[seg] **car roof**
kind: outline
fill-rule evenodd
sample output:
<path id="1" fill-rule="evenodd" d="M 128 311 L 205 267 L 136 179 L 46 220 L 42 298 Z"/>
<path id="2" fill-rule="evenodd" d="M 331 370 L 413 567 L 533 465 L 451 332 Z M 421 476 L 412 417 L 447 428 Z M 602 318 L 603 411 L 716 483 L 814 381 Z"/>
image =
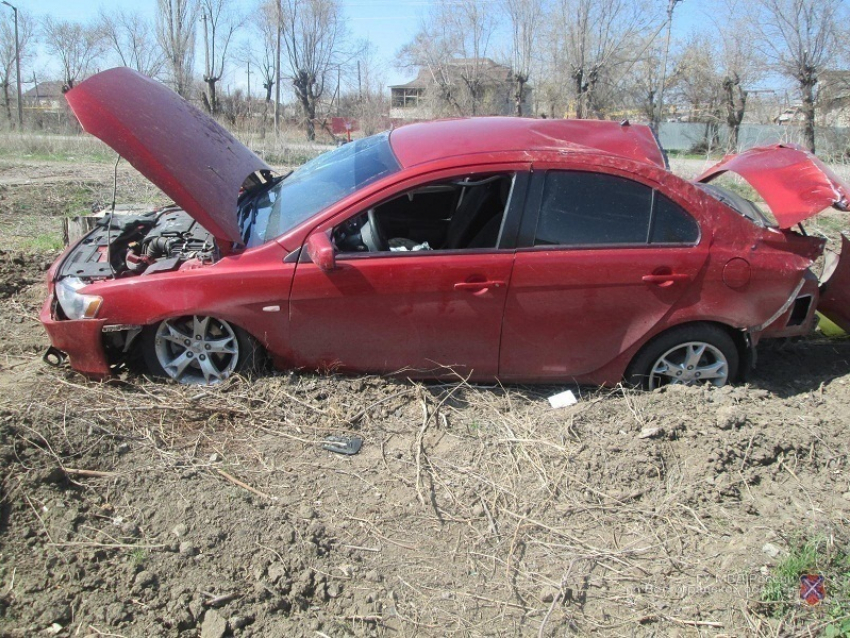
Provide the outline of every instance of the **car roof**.
<path id="1" fill-rule="evenodd" d="M 667 169 L 666 157 L 652 130 L 647 125 L 633 125 L 629 123 L 597 120 L 539 119 L 507 117 L 476 117 L 433 121 L 406 125 L 392 131 L 390 141 L 392 148 L 404 168 L 452 157 L 491 153 L 550 151 L 594 151 L 626 158 Z"/>

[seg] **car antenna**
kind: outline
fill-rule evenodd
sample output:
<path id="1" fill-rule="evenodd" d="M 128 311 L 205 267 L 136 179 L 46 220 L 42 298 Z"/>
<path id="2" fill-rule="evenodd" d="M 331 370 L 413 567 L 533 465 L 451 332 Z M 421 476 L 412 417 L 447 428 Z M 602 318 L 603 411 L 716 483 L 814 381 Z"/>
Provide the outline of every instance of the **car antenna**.
<path id="1" fill-rule="evenodd" d="M 111 228 L 114 218 L 114 214 L 116 206 L 117 188 L 117 170 L 122 156 L 117 155 L 114 167 L 113 180 L 113 187 L 112 200 L 108 216 L 107 231 L 106 256 L 108 265 L 112 271 L 114 278 L 115 272 L 111 260 Z"/>

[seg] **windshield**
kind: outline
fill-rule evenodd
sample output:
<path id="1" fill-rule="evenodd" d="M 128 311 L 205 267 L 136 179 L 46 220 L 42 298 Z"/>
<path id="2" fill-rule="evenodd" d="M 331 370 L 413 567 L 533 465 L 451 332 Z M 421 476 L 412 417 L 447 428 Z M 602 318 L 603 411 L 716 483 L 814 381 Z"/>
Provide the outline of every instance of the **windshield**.
<path id="1" fill-rule="evenodd" d="M 383 177 L 398 171 L 400 167 L 390 147 L 388 132 L 349 143 L 331 152 L 326 153 L 305 164 L 287 177 L 273 181 L 248 194 L 239 207 L 239 226 L 244 244 L 248 247 L 257 246 L 286 232 L 317 213 L 357 190 Z"/>

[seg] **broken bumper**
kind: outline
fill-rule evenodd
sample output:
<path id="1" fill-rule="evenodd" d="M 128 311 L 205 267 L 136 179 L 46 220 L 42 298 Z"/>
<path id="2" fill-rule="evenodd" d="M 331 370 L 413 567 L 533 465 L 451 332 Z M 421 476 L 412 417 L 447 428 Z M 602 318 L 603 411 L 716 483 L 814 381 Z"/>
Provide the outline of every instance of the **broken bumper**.
<path id="1" fill-rule="evenodd" d="M 818 282 L 816 276 L 810 271 L 806 271 L 802 282 L 793 298 L 788 299 L 787 307 L 783 308 L 777 318 L 764 328 L 760 335 L 761 339 L 772 338 L 789 338 L 809 335 L 814 329 L 816 318 L 815 310 L 818 306 L 819 300 Z"/>
<path id="2" fill-rule="evenodd" d="M 836 258 L 828 260 L 824 275 L 824 280 L 821 287 L 821 294 L 817 310 L 846 332 L 850 332 L 850 240 L 842 234 L 842 243 L 840 255 Z"/>
<path id="3" fill-rule="evenodd" d="M 111 373 L 102 341 L 102 329 L 107 321 L 95 319 L 71 320 L 57 320 L 52 312 L 55 304 L 54 295 L 51 293 L 41 309 L 40 320 L 47 332 L 53 347 L 69 355 L 71 367 L 89 377 L 100 379 L 108 377 Z"/>

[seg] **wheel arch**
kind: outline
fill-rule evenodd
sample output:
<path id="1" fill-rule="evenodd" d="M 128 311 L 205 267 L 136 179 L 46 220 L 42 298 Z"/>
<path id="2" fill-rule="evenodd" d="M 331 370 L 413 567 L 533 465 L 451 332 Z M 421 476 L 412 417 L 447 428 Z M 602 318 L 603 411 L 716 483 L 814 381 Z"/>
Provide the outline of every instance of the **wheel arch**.
<path id="1" fill-rule="evenodd" d="M 643 352 L 672 331 L 690 327 L 712 326 L 725 332 L 730 338 L 735 346 L 739 359 L 739 364 L 735 376 L 729 381 L 738 382 L 745 381 L 755 362 L 754 350 L 749 334 L 745 331 L 734 327 L 721 321 L 711 320 L 692 320 L 671 325 L 642 342 L 629 359 L 625 367 L 623 375 L 625 379 L 631 374 L 633 365 Z"/>

